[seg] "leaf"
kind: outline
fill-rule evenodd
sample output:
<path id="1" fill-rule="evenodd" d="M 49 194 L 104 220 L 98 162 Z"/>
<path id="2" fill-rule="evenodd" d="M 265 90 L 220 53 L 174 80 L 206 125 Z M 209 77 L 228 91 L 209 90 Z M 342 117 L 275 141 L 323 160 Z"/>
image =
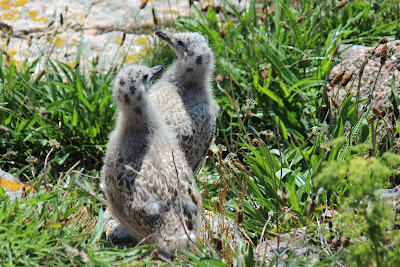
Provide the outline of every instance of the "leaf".
<path id="1" fill-rule="evenodd" d="M 287 174 L 293 172 L 291 169 L 287 168 L 283 168 L 280 170 L 276 171 L 275 175 L 280 178 L 284 178 Z"/>
<path id="2" fill-rule="evenodd" d="M 290 93 L 293 91 L 304 94 L 303 91 L 307 90 L 312 87 L 319 87 L 324 85 L 325 81 L 321 79 L 310 78 L 309 76 L 309 78 L 305 78 L 301 80 L 289 88 L 288 91 Z M 293 98 L 296 94 L 292 94 L 291 99 L 290 97 L 289 102 L 291 102 Z"/>
<path id="3" fill-rule="evenodd" d="M 349 116 L 349 112 L 354 103 L 353 104 L 352 98 L 353 94 L 351 92 L 350 94 L 344 101 L 342 105 L 339 113 L 339 117 L 344 121 L 346 121 L 347 120 Z"/>
<path id="4" fill-rule="evenodd" d="M 27 127 L 28 121 L 26 120 L 22 120 L 18 125 L 18 127 L 16 129 L 17 131 L 22 132 L 24 129 L 26 125 Z"/>
<path id="5" fill-rule="evenodd" d="M 66 218 L 71 215 L 79 209 L 84 203 L 83 202 L 81 203 L 80 204 L 75 206 L 68 210 L 65 216 L 65 218 Z"/>
<path id="6" fill-rule="evenodd" d="M 279 106 L 284 106 L 282 99 L 274 92 L 270 90 L 265 87 L 258 85 L 260 84 L 255 84 L 256 89 L 260 92 L 266 95 L 271 99 L 277 103 L 278 103 Z"/>
<path id="7" fill-rule="evenodd" d="M 66 89 L 71 92 L 74 92 L 75 91 L 74 88 L 66 84 L 59 82 L 52 81 L 53 84 L 61 87 Z"/>
<path id="8" fill-rule="evenodd" d="M 296 21 L 297 19 L 287 4 L 283 0 L 279 0 L 280 2 L 280 6 L 283 10 L 284 12 L 283 16 L 289 19 L 291 28 L 293 33 L 294 33 L 295 43 L 296 41 L 296 46 L 300 48 L 302 50 L 304 50 L 305 46 L 304 37 L 303 39 L 303 34 L 300 29 L 299 25 Z"/>
<path id="9" fill-rule="evenodd" d="M 61 224 L 56 222 L 47 220 L 46 223 L 46 227 L 51 228 L 61 228 L 62 226 Z"/>
<path id="10" fill-rule="evenodd" d="M 75 59 L 76 64 L 79 64 L 81 58 L 83 45 L 83 39 L 84 41 L 83 34 L 83 30 L 80 37 L 80 41 L 77 49 L 76 56 L 76 61 Z"/>
<path id="11" fill-rule="evenodd" d="M 77 93 L 79 100 L 92 112 L 94 112 L 94 107 L 91 106 L 87 99 L 87 98 L 84 94 L 84 90 L 81 78 L 78 75 L 76 85 Z"/>
<path id="12" fill-rule="evenodd" d="M 74 72 L 72 68 L 68 65 L 64 63 L 57 61 L 57 65 L 61 70 L 67 79 L 68 83 L 69 84 L 73 85 L 74 84 L 74 80 L 73 78 Z M 62 81 L 63 80 L 60 75 L 60 81 Z"/>
<path id="13" fill-rule="evenodd" d="M 0 186 L 0 198 L 3 199 L 6 197 L 6 193 L 4 189 Z"/>
<path id="14" fill-rule="evenodd" d="M 371 109 L 371 105 L 370 105 L 367 110 L 363 113 L 358 121 L 355 126 L 353 126 L 350 132 L 349 141 L 344 143 L 344 145 L 343 145 L 338 153 L 338 155 L 337 159 L 342 160 L 344 160 L 347 156 L 349 152 L 348 150 L 349 144 L 350 141 L 355 140 L 359 134 L 362 127 L 364 125 L 367 123 L 367 119 L 368 115 L 369 114 Z"/>
<path id="15" fill-rule="evenodd" d="M 75 126 L 73 127 L 77 126 L 78 118 L 78 112 L 76 108 L 77 107 L 74 107 L 73 114 L 72 126 Z"/>
<path id="16" fill-rule="evenodd" d="M 313 155 L 311 158 L 311 164 L 313 169 L 315 169 L 318 163 L 318 157 L 317 155 Z"/>
<path id="17" fill-rule="evenodd" d="M 369 136 L 369 128 L 368 124 L 363 124 L 361 128 L 361 133 L 358 141 L 359 143 L 363 143 L 366 142 L 366 141 Z"/>
<path id="18" fill-rule="evenodd" d="M 400 106 L 400 99 L 397 93 L 396 87 L 395 84 L 396 84 L 395 81 L 396 81 L 395 76 L 396 75 L 392 74 L 391 89 L 392 96 L 390 98 L 391 101 L 393 106 L 394 106 L 394 110 L 395 118 L 398 119 L 399 117 L 399 110 L 400 109 L 396 108 Z"/>
<path id="19" fill-rule="evenodd" d="M 100 238 L 103 232 L 104 224 L 104 218 L 102 209 L 100 208 L 95 230 L 94 230 L 88 243 L 89 248 L 90 247 L 94 245 Z"/>
<path id="20" fill-rule="evenodd" d="M 58 196 L 59 192 L 59 190 L 57 190 L 47 193 L 41 194 L 38 196 L 38 200 L 42 201 L 49 200 L 53 198 L 56 198 Z"/>
<path id="21" fill-rule="evenodd" d="M 193 254 L 187 251 L 179 250 L 184 254 L 192 261 L 196 264 L 196 266 L 203 267 L 207 267 L 209 266 L 201 262 L 200 258 Z"/>
<path id="22" fill-rule="evenodd" d="M 248 252 L 246 256 L 246 266 L 249 267 L 255 266 L 254 257 L 253 247 L 250 243 L 249 245 Z"/>

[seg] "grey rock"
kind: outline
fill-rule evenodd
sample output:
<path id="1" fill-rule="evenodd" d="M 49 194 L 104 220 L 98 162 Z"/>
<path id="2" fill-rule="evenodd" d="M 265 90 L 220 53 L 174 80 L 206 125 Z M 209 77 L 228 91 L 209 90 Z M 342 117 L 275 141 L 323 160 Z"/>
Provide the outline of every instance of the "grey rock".
<path id="1" fill-rule="evenodd" d="M 279 255 L 278 266 L 285 266 L 284 262 L 288 257 L 289 253 L 293 252 L 298 257 L 304 257 L 309 258 L 311 262 L 316 263 L 319 259 L 320 252 L 315 244 L 306 234 L 306 227 L 303 227 L 291 232 L 282 234 L 279 237 L 279 242 L 277 237 L 271 240 L 267 240 L 260 243 L 256 248 L 254 252 L 254 256 L 256 261 L 260 263 L 270 263 L 274 257 Z"/>
<path id="2" fill-rule="evenodd" d="M 114 216 L 109 208 L 107 208 L 103 214 L 105 223 L 103 228 L 107 239 L 110 245 L 113 246 L 117 246 L 120 248 L 128 247 L 132 247 L 136 244 L 132 238 L 127 231 L 124 230 L 118 221 Z"/>
<path id="3" fill-rule="evenodd" d="M 235 253 L 249 245 L 249 239 L 245 237 L 244 229 L 233 220 L 210 210 L 203 210 L 203 216 L 201 218 L 202 229 L 199 237 L 206 242 L 214 242 L 215 239 L 222 238 L 222 241 L 231 253 Z M 104 222 L 105 220 L 104 231 L 106 236 L 111 246 L 117 246 L 121 248 L 126 247 L 132 247 L 136 245 L 126 230 L 122 227 L 109 208 L 108 207 L 104 213 Z"/>
<path id="4" fill-rule="evenodd" d="M 45 0 L 18 0 L 2 2 L 0 10 L 0 46 L 11 62 L 15 62 L 18 66 L 27 58 L 29 62 L 39 57 L 42 61 L 36 71 L 40 72 L 47 58 L 59 60 L 74 67 L 79 43 L 83 35 L 82 61 L 79 66 L 90 69 L 92 60 L 99 57 L 99 64 L 96 68 L 100 70 L 107 70 L 112 66 L 121 64 L 125 62 L 128 64 L 137 63 L 152 49 L 145 49 L 153 46 L 153 34 L 145 34 L 154 32 L 149 28 L 163 28 L 181 16 L 186 16 L 190 14 L 189 1 L 169 0 L 150 0 L 141 10 L 142 0 L 123 1 L 101 0 L 92 1 L 88 0 L 73 0 L 67 1 Z M 200 10 L 206 5 L 221 5 L 222 1 L 209 1 L 203 0 L 196 4 Z M 244 9 L 244 1 L 232 1 L 240 9 Z M 123 43 L 121 37 L 126 34 Z M 158 24 L 154 25 L 156 19 Z"/>
<path id="5" fill-rule="evenodd" d="M 244 228 L 233 220 L 229 218 L 218 213 L 214 212 L 210 210 L 203 210 L 202 225 L 202 240 L 209 240 L 206 242 L 211 242 L 219 239 L 229 249 L 230 253 L 240 253 L 243 248 L 247 247 L 250 239 L 245 235 Z"/>
<path id="6" fill-rule="evenodd" d="M 375 50 L 369 58 L 364 70 L 360 87 L 360 99 L 367 99 L 372 92 L 372 104 L 376 106 L 380 109 L 384 108 L 391 103 L 388 98 L 392 95 L 392 90 L 391 86 L 393 77 L 395 78 L 394 87 L 397 94 L 400 94 L 400 40 L 395 40 L 397 41 L 388 42 L 388 54 L 386 62 L 382 67 L 378 77 L 379 68 L 381 67 L 380 60 L 380 53 L 381 45 Z M 339 86 L 328 86 L 329 92 L 329 96 L 334 97 L 341 103 L 349 91 L 353 92 L 353 96 L 355 96 L 357 92 L 358 82 L 358 77 L 356 77 L 363 63 L 369 54 L 373 51 L 374 47 L 370 47 L 358 45 L 353 46 L 347 45 L 341 45 L 339 50 L 341 53 L 340 57 L 332 69 L 329 77 L 331 79 L 343 70 L 347 73 L 354 72 L 353 79 L 356 79 L 353 84 L 351 81 L 346 87 L 342 87 L 338 90 Z M 376 80 L 376 84 L 374 90 L 373 87 Z"/>
<path id="7" fill-rule="evenodd" d="M 376 190 L 375 193 L 376 194 L 383 200 L 387 202 L 385 203 L 388 205 L 394 206 L 393 207 L 396 211 L 400 210 L 400 185 L 398 185 L 395 187 L 390 189 L 386 189 Z"/>
<path id="8" fill-rule="evenodd" d="M 0 170 L 0 185 L 4 190 L 6 194 L 6 195 L 10 197 L 10 199 L 20 198 L 27 194 L 24 188 L 25 186 L 19 179 L 15 177 L 11 174 L 6 172 L 1 169 Z M 8 187 L 13 187 L 12 189 Z"/>

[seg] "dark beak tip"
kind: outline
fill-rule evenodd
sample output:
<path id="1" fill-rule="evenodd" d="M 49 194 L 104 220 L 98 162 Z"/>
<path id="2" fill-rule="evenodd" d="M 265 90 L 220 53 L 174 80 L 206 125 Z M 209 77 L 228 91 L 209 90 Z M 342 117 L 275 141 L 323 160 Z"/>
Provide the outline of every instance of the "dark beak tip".
<path id="1" fill-rule="evenodd" d="M 170 33 L 164 30 L 157 30 L 155 33 L 156 36 L 163 40 L 168 42 L 169 41 L 171 36 L 170 37 Z"/>
<path id="2" fill-rule="evenodd" d="M 153 77 L 151 78 L 154 78 L 158 76 L 164 72 L 165 71 L 165 67 L 161 65 L 156 65 L 158 66 L 155 66 L 151 68 L 153 71 Z"/>
<path id="3" fill-rule="evenodd" d="M 152 68 L 152 69 L 158 72 L 159 71 L 164 71 L 165 69 L 166 68 L 162 65 L 157 65 Z"/>
<path id="4" fill-rule="evenodd" d="M 160 37 L 160 34 L 161 36 L 163 31 L 162 30 L 157 30 L 155 33 L 156 36 Z"/>
<path id="5" fill-rule="evenodd" d="M 159 37 L 164 36 L 168 35 L 166 34 L 168 33 L 164 30 L 156 30 L 155 35 Z"/>

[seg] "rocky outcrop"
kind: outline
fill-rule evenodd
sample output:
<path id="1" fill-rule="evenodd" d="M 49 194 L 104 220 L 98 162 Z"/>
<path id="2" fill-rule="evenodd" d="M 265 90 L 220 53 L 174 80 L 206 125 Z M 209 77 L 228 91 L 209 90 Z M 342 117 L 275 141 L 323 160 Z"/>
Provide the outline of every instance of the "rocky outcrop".
<path id="1" fill-rule="evenodd" d="M 50 0 L 6 0 L 0 2 L 0 44 L 4 60 L 20 65 L 25 59 L 35 59 L 39 57 L 44 61 L 48 58 L 61 61 L 73 67 L 77 66 L 77 53 L 79 45 L 82 39 L 82 60 L 79 64 L 87 69 L 91 67 L 93 61 L 98 61 L 97 70 L 108 70 L 111 66 L 118 65 L 124 62 L 128 64 L 137 63 L 151 51 L 154 45 L 153 32 L 157 29 L 164 28 L 168 25 L 172 25 L 179 16 L 186 16 L 190 15 L 189 1 L 169 0 L 143 0 L 119 1 L 105 0 L 101 1 L 81 0 L 62 1 Z M 211 5 L 220 6 L 220 1 L 203 1 L 193 3 L 202 11 Z M 239 9 L 243 9 L 245 1 L 232 1 Z"/>
<path id="2" fill-rule="evenodd" d="M 396 92 L 400 95 L 400 40 L 388 42 L 388 51 L 386 61 L 378 73 L 381 66 L 380 59 L 380 53 L 383 45 L 379 45 L 374 52 L 374 47 L 370 47 L 358 45 L 341 45 L 339 50 L 341 53 L 330 73 L 330 79 L 342 71 L 346 71 L 346 73 L 354 73 L 353 77 L 354 83 L 351 80 L 346 87 L 328 85 L 329 95 L 335 97 L 341 103 L 349 91 L 353 92 L 354 97 L 357 94 L 358 80 L 357 76 L 363 63 L 370 54 L 370 56 L 366 65 L 361 79 L 360 90 L 360 99 L 367 99 L 372 92 L 372 104 L 376 106 L 380 109 L 385 108 L 390 102 L 388 98 L 392 93 L 392 82 Z M 376 83 L 374 88 L 375 81 Z"/>

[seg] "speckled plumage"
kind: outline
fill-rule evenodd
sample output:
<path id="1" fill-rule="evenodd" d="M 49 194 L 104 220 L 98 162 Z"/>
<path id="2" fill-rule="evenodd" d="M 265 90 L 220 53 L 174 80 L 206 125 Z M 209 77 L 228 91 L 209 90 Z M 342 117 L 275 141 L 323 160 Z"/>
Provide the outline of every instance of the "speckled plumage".
<path id="1" fill-rule="evenodd" d="M 158 107 L 162 115 L 165 122 L 175 131 L 182 150 L 185 154 L 187 160 L 195 175 L 203 163 L 215 132 L 216 124 L 216 115 L 219 109 L 218 105 L 213 97 L 210 82 L 212 71 L 214 67 L 214 61 L 213 54 L 204 37 L 197 33 L 186 32 L 173 34 L 161 30 L 156 32 L 156 35 L 168 43 L 174 50 L 177 54 L 178 58 L 167 70 L 160 80 L 152 86 L 151 91 L 150 98 Z"/>
<path id="2" fill-rule="evenodd" d="M 147 241 L 157 243 L 161 249 L 172 252 L 179 248 L 184 248 L 188 245 L 189 237 L 194 240 L 200 228 L 201 199 L 197 186 L 192 177 L 193 175 L 183 153 L 180 149 L 174 133 L 165 123 L 154 104 L 149 100 L 147 90 L 152 78 L 157 73 L 161 71 L 159 65 L 151 69 L 143 66 L 133 65 L 125 68 L 119 72 L 114 83 L 113 90 L 119 109 L 117 124 L 115 129 L 110 135 L 102 171 L 104 187 L 111 206 L 111 209 L 122 225 L 137 242 L 147 237 Z M 165 237 L 171 241 L 164 241 Z"/>

